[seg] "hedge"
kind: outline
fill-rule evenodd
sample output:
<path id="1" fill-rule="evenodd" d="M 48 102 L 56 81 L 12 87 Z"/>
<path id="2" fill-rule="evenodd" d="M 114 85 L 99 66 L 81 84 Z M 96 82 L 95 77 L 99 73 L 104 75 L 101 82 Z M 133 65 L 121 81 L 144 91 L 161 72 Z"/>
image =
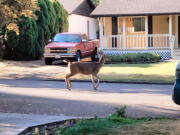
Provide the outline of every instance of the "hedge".
<path id="1" fill-rule="evenodd" d="M 144 62 L 156 62 L 160 60 L 161 60 L 161 58 L 158 54 L 152 53 L 128 53 L 126 54 L 119 55 L 121 54 L 114 55 L 108 55 L 107 57 L 107 61 L 116 62 L 131 62 L 135 63 Z"/>

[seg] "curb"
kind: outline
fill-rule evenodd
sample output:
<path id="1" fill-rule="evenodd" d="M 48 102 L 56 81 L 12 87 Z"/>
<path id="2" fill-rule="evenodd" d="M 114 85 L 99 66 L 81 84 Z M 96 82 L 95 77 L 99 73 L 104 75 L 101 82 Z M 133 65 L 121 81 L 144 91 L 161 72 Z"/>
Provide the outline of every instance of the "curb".
<path id="1" fill-rule="evenodd" d="M 23 135 L 27 134 L 27 133 L 32 131 L 34 128 L 38 127 L 42 127 L 56 125 L 62 125 L 66 123 L 64 122 L 71 120 L 76 120 L 74 119 L 69 119 L 65 120 L 59 121 L 48 123 L 47 123 L 39 125 L 28 127 L 17 135 Z"/>
<path id="2" fill-rule="evenodd" d="M 149 82 L 133 82 L 121 81 L 115 82 L 117 81 L 99 81 L 102 83 L 120 83 L 135 84 L 146 84 L 161 85 L 174 85 L 174 83 L 163 83 Z M 64 82 L 64 80 L 60 79 L 43 79 L 40 81 L 57 81 Z M 91 81 L 89 80 L 71 80 L 71 82 L 90 82 L 91 84 Z"/>
<path id="3" fill-rule="evenodd" d="M 174 83 L 160 83 L 156 82 L 158 83 L 154 82 L 137 82 L 139 81 L 135 82 L 121 81 L 100 81 L 100 83 L 119 83 L 134 84 L 145 84 L 160 85 L 174 85 Z M 27 80 L 32 81 L 54 81 L 65 82 L 65 80 L 63 79 L 58 79 L 50 78 L 46 79 L 36 78 L 31 79 L 33 78 L 27 79 L 29 78 L 10 78 L 8 79 L 0 79 L 1 80 L 20 80 L 29 81 Z M 71 82 L 87 82 L 91 83 L 91 80 L 71 80 Z"/>

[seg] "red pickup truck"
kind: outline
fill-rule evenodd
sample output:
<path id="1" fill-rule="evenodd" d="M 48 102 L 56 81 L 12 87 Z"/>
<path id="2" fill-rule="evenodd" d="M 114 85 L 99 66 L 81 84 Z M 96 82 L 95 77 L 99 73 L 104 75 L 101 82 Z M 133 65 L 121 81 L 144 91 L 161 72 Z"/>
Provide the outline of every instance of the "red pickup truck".
<path id="1" fill-rule="evenodd" d="M 97 40 L 88 40 L 87 36 L 85 34 L 79 33 L 58 33 L 60 34 L 56 34 L 52 41 L 47 45 L 45 47 L 44 52 L 45 64 L 50 65 L 51 65 L 53 61 L 57 60 L 61 60 L 66 59 L 80 61 L 80 60 L 82 57 L 91 56 L 92 61 L 95 61 L 97 57 L 97 52 L 99 45 L 99 41 Z"/>

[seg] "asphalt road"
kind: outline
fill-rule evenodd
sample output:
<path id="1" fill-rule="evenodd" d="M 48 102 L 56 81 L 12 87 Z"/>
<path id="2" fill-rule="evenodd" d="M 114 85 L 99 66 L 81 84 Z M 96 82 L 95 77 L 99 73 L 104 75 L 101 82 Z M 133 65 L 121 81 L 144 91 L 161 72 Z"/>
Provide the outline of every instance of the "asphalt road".
<path id="1" fill-rule="evenodd" d="M 32 114 L 43 115 L 50 115 L 61 116 L 61 115 L 77 117 L 92 117 L 95 115 L 101 116 L 105 116 L 111 114 L 115 111 L 115 108 L 119 108 L 125 105 L 127 106 L 127 115 L 134 117 L 142 117 L 147 116 L 154 117 L 180 117 L 180 107 L 174 104 L 171 98 L 172 85 L 164 85 L 142 84 L 134 84 L 112 83 L 101 83 L 97 92 L 92 89 L 91 83 L 79 82 L 72 82 L 72 91 L 65 90 L 65 82 L 53 81 L 46 81 L 14 80 L 0 80 L 0 113 Z"/>

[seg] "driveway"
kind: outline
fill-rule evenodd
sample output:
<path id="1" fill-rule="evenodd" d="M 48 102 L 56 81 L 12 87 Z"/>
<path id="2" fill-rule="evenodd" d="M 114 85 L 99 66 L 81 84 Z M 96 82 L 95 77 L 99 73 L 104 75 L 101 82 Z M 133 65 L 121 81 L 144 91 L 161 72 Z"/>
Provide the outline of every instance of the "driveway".
<path id="1" fill-rule="evenodd" d="M 43 59 L 42 60 L 30 61 L 1 61 L 0 64 L 0 78 L 3 79 L 22 79 L 26 80 L 28 79 L 32 80 L 36 79 L 37 80 L 42 79 L 40 80 L 54 79 L 55 77 L 55 75 L 60 74 L 67 71 L 67 66 L 64 64 L 59 62 L 55 62 L 53 66 L 49 66 L 45 65 Z"/>

